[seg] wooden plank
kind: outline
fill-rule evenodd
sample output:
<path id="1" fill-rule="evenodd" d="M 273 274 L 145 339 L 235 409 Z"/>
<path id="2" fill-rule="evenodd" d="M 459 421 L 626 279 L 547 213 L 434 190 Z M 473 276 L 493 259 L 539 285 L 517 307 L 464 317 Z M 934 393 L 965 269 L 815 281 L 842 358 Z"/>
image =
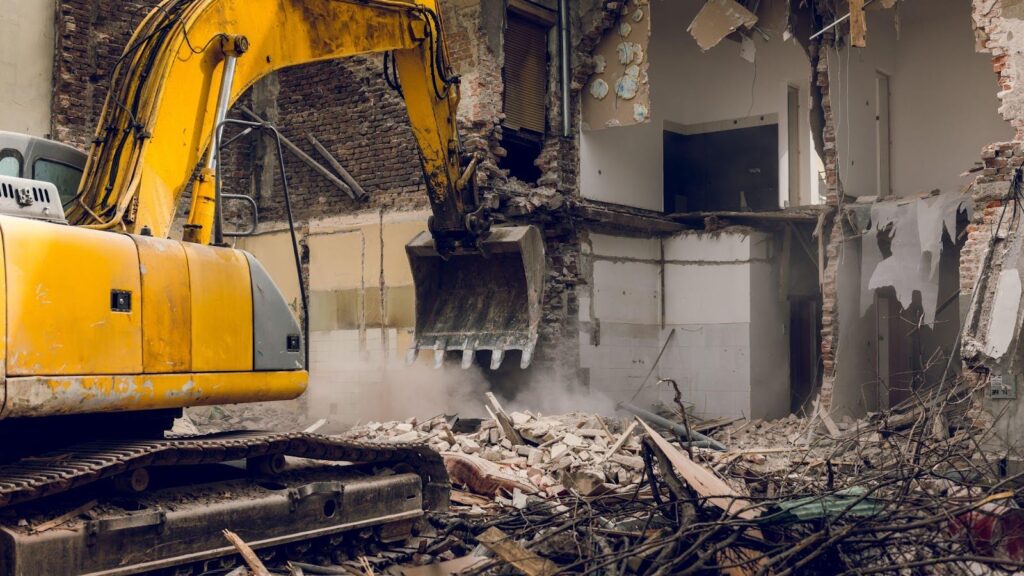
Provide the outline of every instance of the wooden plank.
<path id="1" fill-rule="evenodd" d="M 506 562 L 530 576 L 552 576 L 560 571 L 560 567 L 551 561 L 543 558 L 528 550 L 495 526 L 476 537 L 479 542 Z"/>
<path id="2" fill-rule="evenodd" d="M 852 46 L 861 48 L 866 47 L 866 35 L 867 29 L 866 16 L 864 10 L 864 4 L 865 0 L 849 0 L 850 16 L 850 42 Z"/>
<path id="3" fill-rule="evenodd" d="M 691 460 L 688 456 L 677 449 L 641 420 L 636 419 L 649 436 L 670 460 L 673 466 L 683 479 L 701 496 L 707 499 L 709 503 L 723 510 L 727 513 L 747 520 L 751 520 L 759 516 L 760 512 L 752 507 L 752 503 L 736 491 L 722 479 L 703 466 Z"/>
<path id="4" fill-rule="evenodd" d="M 501 405 L 494 394 L 486 391 L 485 395 L 493 408 L 493 415 L 507 439 L 515 445 L 524 445 L 525 441 L 515 428 L 510 417 Z"/>
<path id="5" fill-rule="evenodd" d="M 628 439 L 636 427 L 638 422 L 635 419 L 626 429 L 600 462 L 602 463 L 608 460 L 611 456 L 617 452 Z"/>
<path id="6" fill-rule="evenodd" d="M 47 522 L 44 522 L 32 528 L 32 533 L 41 533 L 60 526 L 93 508 L 98 504 L 98 500 L 92 500 L 72 510 Z"/>
<path id="7" fill-rule="evenodd" d="M 238 551 L 241 556 L 255 576 L 272 576 L 268 570 L 249 545 L 244 542 L 238 535 L 228 529 L 223 530 L 224 535 Z"/>
<path id="8" fill-rule="evenodd" d="M 364 200 L 369 196 L 362 187 L 329 151 L 311 134 L 306 134 L 307 138 L 321 156 L 331 165 L 341 178 L 355 193 L 359 199 Z"/>

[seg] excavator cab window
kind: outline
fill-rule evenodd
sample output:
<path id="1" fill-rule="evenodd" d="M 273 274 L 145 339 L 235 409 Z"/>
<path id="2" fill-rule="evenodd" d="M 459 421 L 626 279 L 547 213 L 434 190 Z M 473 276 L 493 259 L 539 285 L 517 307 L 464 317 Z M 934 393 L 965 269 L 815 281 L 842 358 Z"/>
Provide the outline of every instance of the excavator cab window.
<path id="1" fill-rule="evenodd" d="M 0 176 L 21 177 L 21 164 L 20 155 L 16 150 L 10 149 L 4 149 L 0 151 Z"/>
<path id="2" fill-rule="evenodd" d="M 33 179 L 53 183 L 58 189 L 62 204 L 67 204 L 75 197 L 83 173 L 81 169 L 59 162 L 40 157 L 33 163 Z"/>

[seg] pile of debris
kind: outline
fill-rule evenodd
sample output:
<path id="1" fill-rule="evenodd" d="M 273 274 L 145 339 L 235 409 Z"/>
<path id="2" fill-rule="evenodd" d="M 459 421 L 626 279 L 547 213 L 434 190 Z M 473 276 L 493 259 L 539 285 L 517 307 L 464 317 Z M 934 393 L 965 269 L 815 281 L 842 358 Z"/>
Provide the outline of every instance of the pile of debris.
<path id="1" fill-rule="evenodd" d="M 656 418 L 612 419 L 582 413 L 546 416 L 525 411 L 506 413 L 493 397 L 488 398 L 492 419 L 468 422 L 442 416 L 423 421 L 370 423 L 347 432 L 350 437 L 383 442 L 426 442 L 443 454 L 453 483 L 451 511 L 431 518 L 433 530 L 420 535 L 418 563 L 441 562 L 438 573 L 508 573 L 509 565 L 531 576 L 559 573 L 660 574 L 701 572 L 760 573 L 910 573 L 957 570 L 969 572 L 1024 569 L 1024 513 L 1017 508 L 1014 478 L 1006 478 L 1006 456 L 982 448 L 991 444 L 992 420 L 976 407 L 976 391 L 960 386 L 931 394 L 859 421 L 835 422 L 823 413 L 768 422 L 742 420 L 665 422 Z M 662 428 L 660 434 L 645 419 Z"/>
<path id="2" fill-rule="evenodd" d="M 465 421 L 439 416 L 420 423 L 414 418 L 401 422 L 372 423 L 349 430 L 347 437 L 378 442 L 426 442 L 443 455 L 453 484 L 466 488 L 452 490 L 453 504 L 469 506 L 465 513 L 476 515 L 505 506 L 521 510 L 543 499 L 562 496 L 569 491 L 587 497 L 634 491 L 644 478 L 644 461 L 640 454 L 641 446 L 635 423 L 625 427 L 617 420 L 608 421 L 597 415 L 577 413 L 554 416 L 544 416 L 526 411 L 506 414 L 492 394 L 488 394 L 495 418 L 482 421 Z"/>

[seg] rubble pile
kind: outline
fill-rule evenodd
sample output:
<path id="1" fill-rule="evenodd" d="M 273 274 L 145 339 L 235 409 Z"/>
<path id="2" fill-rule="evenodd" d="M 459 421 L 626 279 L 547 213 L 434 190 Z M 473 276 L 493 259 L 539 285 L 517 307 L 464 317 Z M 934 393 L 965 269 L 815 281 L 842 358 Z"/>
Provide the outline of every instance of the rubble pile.
<path id="1" fill-rule="evenodd" d="M 352 429 L 345 435 L 350 438 L 389 442 L 426 442 L 443 455 L 454 484 L 466 486 L 466 491 L 455 490 L 452 501 L 457 504 L 467 503 L 479 513 L 481 507 L 492 505 L 525 508 L 527 502 L 541 498 L 558 496 L 571 489 L 586 497 L 634 488 L 643 480 L 644 461 L 640 455 L 640 439 L 631 432 L 627 435 L 618 421 L 607 422 L 599 416 L 579 413 L 551 416 L 544 416 L 527 412 L 512 412 L 509 416 L 516 436 L 509 438 L 496 420 L 483 420 L 474 432 L 457 434 L 452 431 L 452 422 L 442 416 L 419 423 L 414 418 L 401 422 L 372 423 Z M 485 502 L 472 494 L 483 494 L 494 497 L 492 502 Z"/>
<path id="2" fill-rule="evenodd" d="M 658 432 L 640 418 L 605 418 L 583 413 L 548 416 L 526 411 L 507 413 L 490 397 L 493 418 L 473 423 L 441 416 L 424 421 L 374 422 L 352 429 L 346 436 L 376 442 L 426 442 L 443 454 L 453 484 L 451 512 L 431 517 L 432 530 L 420 534 L 418 563 L 458 562 L 460 573 L 591 574 L 668 574 L 683 573 L 784 574 L 985 572 L 1024 569 L 1024 514 L 1016 505 L 1015 477 L 1006 477 L 1006 454 L 992 447 L 992 420 L 973 401 L 978 392 L 961 386 L 918 398 L 892 410 L 857 421 L 834 422 L 826 413 L 771 421 L 728 420 L 707 422 L 689 419 L 691 438 L 704 434 L 725 450 L 701 447 L 666 429 Z"/>

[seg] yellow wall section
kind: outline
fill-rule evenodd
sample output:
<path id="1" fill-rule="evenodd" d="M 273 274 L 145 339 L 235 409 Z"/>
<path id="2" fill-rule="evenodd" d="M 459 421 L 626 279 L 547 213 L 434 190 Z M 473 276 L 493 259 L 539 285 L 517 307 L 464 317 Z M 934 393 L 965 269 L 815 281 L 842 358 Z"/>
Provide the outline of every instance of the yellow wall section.
<path id="1" fill-rule="evenodd" d="M 402 332 L 413 329 L 414 323 L 414 288 L 405 246 L 417 233 L 426 230 L 426 219 L 384 222 L 383 230 L 376 216 L 372 214 L 373 223 L 354 223 L 339 230 L 319 232 L 308 237 L 310 260 L 311 330 L 318 331 L 357 329 L 361 325 L 372 328 L 381 326 L 380 284 L 381 266 L 383 262 L 386 319 L 385 324 Z"/>
<path id="2" fill-rule="evenodd" d="M 143 369 L 147 373 L 189 372 L 191 365 L 191 303 L 189 287 L 189 271 L 185 251 L 181 244 L 175 241 L 137 236 L 134 239 L 138 248 L 141 274 L 143 334 Z"/>
<path id="3" fill-rule="evenodd" d="M 183 243 L 188 260 L 192 315 L 192 371 L 199 372 L 247 371 L 253 368 L 253 322 L 251 283 L 247 260 L 242 252 L 231 249 Z"/>
<path id="4" fill-rule="evenodd" d="M 73 228 L 19 218 L 0 217 L 6 256 L 8 323 L 7 375 L 11 376 L 79 374 L 132 374 L 140 372 L 142 367 L 142 337 L 139 264 L 135 243 L 126 235 Z M 131 312 L 112 312 L 111 307 L 111 289 L 126 290 L 132 293 L 133 304 Z"/>
<path id="5" fill-rule="evenodd" d="M 0 327 L 7 327 L 6 306 L 6 268 L 4 262 L 3 237 L 2 230 L 0 230 Z M 6 328 L 0 331 L 0 379 L 5 379 L 6 375 L 6 357 L 7 339 Z M 6 386 L 0 386 L 0 406 L 6 401 Z"/>
<path id="6" fill-rule="evenodd" d="M 298 319 L 300 315 L 301 299 L 291 237 L 288 232 L 276 232 L 254 236 L 237 238 L 236 247 L 247 251 L 254 255 L 264 267 L 280 290 L 293 314 Z"/>

